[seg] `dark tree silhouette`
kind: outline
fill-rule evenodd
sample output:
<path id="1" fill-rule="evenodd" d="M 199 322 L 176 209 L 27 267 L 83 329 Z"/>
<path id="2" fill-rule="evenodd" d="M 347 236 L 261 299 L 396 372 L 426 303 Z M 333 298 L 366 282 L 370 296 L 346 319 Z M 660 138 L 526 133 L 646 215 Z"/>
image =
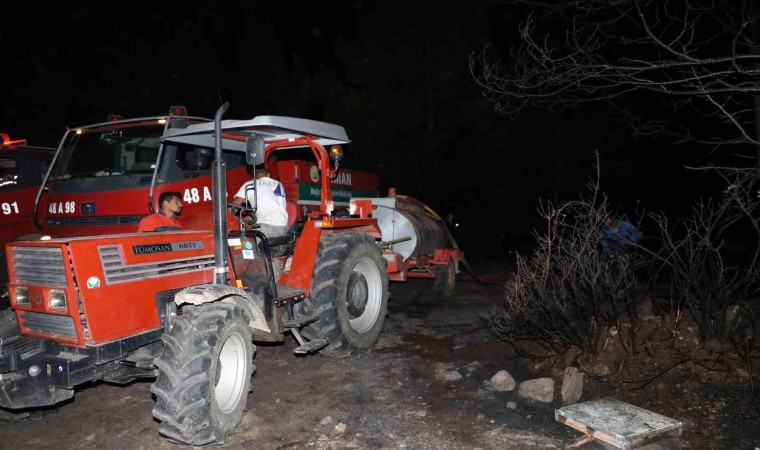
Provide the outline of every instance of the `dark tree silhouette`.
<path id="1" fill-rule="evenodd" d="M 558 109 L 593 101 L 607 100 L 628 116 L 638 132 L 648 134 L 669 133 L 681 141 L 694 141 L 715 146 L 740 145 L 755 150 L 751 156 L 760 162 L 760 6 L 756 0 L 561 0 L 554 2 L 542 0 L 509 0 L 504 5 L 525 17 L 519 27 L 519 38 L 510 50 L 499 50 L 499 43 L 493 42 L 470 56 L 470 71 L 486 98 L 503 114 L 516 116 L 530 106 Z M 673 109 L 653 108 L 653 96 Z"/>

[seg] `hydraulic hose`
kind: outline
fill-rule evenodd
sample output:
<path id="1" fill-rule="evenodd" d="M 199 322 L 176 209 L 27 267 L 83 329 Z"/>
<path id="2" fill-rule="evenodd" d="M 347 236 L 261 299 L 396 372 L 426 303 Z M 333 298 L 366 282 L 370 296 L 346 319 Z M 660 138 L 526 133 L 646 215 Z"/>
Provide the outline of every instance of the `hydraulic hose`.
<path id="1" fill-rule="evenodd" d="M 458 245 L 454 237 L 451 233 L 446 223 L 435 211 L 424 203 L 420 202 L 424 207 L 425 211 L 434 219 L 440 222 L 443 226 L 443 228 L 450 243 L 454 249 L 461 250 Z M 467 260 L 466 259 L 463 252 L 460 251 L 462 265 L 471 277 L 481 284 L 486 285 L 486 283 L 477 276 Z M 398 198 L 406 199 L 408 197 L 404 195 L 395 195 Z"/>

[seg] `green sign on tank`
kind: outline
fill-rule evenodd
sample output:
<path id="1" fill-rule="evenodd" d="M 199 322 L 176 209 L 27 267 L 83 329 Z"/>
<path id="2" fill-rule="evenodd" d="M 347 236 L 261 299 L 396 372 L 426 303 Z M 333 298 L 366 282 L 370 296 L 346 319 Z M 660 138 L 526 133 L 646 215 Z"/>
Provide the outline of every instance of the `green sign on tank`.
<path id="1" fill-rule="evenodd" d="M 378 197 L 378 191 L 344 188 L 337 188 L 333 187 L 332 190 L 333 201 L 336 203 L 343 203 L 348 204 L 351 198 L 356 197 Z M 316 185 L 305 184 L 301 183 L 299 187 L 299 201 L 320 201 L 321 188 Z"/>

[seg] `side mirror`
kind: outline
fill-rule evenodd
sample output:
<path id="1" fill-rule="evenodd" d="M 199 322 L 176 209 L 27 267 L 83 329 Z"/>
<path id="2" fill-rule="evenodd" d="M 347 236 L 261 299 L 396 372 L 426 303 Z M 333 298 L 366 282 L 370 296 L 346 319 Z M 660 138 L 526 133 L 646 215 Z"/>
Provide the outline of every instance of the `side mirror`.
<path id="1" fill-rule="evenodd" d="M 253 166 L 263 165 L 265 161 L 265 143 L 263 137 L 256 135 L 246 139 L 246 163 Z"/>

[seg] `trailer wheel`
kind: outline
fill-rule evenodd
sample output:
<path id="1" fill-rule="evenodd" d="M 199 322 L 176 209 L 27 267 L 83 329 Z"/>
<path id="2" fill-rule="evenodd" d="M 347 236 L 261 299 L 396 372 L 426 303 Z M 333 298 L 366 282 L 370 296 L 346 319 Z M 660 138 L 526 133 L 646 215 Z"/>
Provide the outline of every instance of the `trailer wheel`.
<path id="1" fill-rule="evenodd" d="M 172 440 L 189 445 L 222 444 L 229 433 L 239 425 L 250 389 L 253 367 L 252 360 L 255 348 L 252 342 L 252 332 L 244 316 L 243 308 L 227 303 L 211 303 L 198 306 L 186 306 L 172 324 L 172 330 L 162 336 L 165 351 L 154 361 L 159 373 L 151 388 L 157 399 L 152 415 L 161 422 L 159 433 Z"/>
<path id="2" fill-rule="evenodd" d="M 456 279 L 456 262 L 453 258 L 449 258 L 448 264 L 443 264 L 435 265 L 434 272 L 434 290 L 438 293 L 445 297 L 448 297 L 454 294 Z"/>
<path id="3" fill-rule="evenodd" d="M 317 317 L 318 320 L 303 328 L 302 334 L 309 339 L 326 339 L 329 343 L 319 353 L 331 357 L 341 358 L 367 350 L 377 341 L 386 315 L 389 292 L 389 280 L 386 271 L 386 262 L 379 247 L 375 243 L 373 238 L 365 233 L 345 232 L 326 235 L 319 242 L 311 288 L 311 297 L 298 304 L 297 315 L 302 318 Z"/>

